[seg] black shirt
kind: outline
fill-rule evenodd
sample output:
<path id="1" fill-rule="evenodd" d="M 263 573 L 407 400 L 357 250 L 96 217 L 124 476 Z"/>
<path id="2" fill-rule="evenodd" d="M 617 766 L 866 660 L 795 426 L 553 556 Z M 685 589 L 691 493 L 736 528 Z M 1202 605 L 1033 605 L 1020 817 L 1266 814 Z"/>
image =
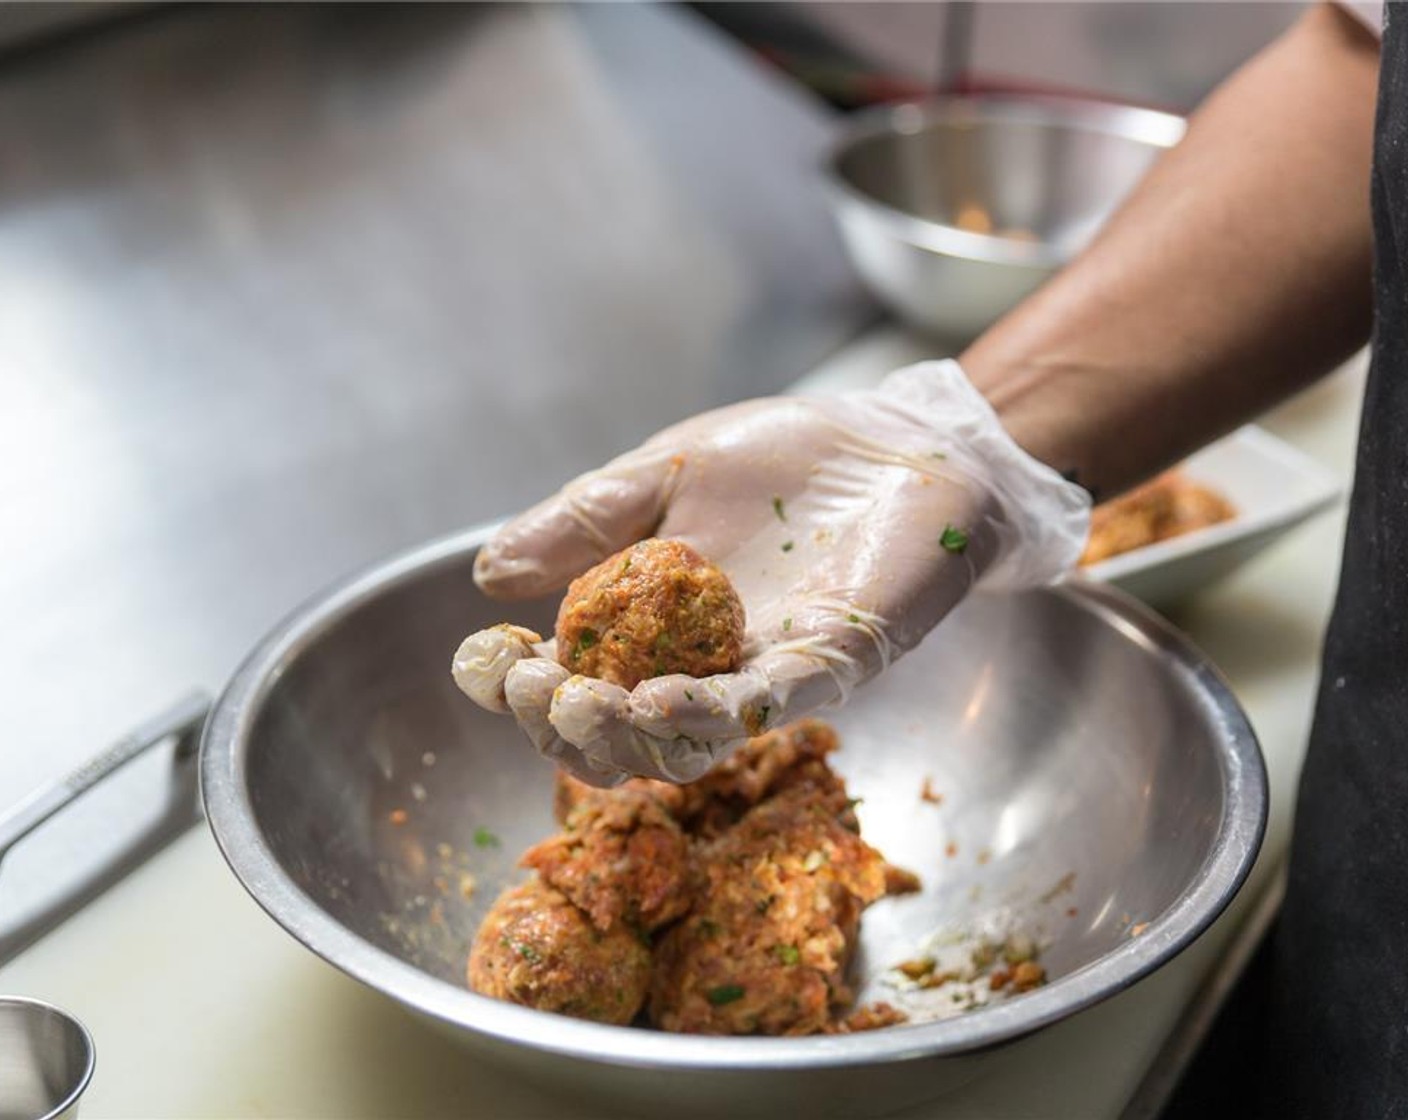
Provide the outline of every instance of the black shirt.
<path id="1" fill-rule="evenodd" d="M 1340 585 L 1326 644 L 1311 742 L 1301 782 L 1289 868 L 1288 894 L 1274 942 L 1263 1114 L 1278 1117 L 1408 1117 L 1408 9 L 1388 4 L 1385 13 L 1373 175 L 1375 326 Z"/>

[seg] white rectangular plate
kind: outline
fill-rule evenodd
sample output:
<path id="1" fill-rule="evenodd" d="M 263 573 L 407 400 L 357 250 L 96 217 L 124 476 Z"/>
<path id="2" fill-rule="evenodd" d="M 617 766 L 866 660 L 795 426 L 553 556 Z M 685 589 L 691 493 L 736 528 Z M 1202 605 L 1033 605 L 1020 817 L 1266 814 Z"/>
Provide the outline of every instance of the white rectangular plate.
<path id="1" fill-rule="evenodd" d="M 1262 429 L 1249 425 L 1192 455 L 1181 467 L 1187 478 L 1221 492 L 1239 512 L 1231 520 L 1118 555 L 1081 570 L 1085 578 L 1112 583 L 1152 604 L 1168 603 L 1195 593 L 1236 568 L 1294 527 L 1332 505 L 1342 496 L 1341 487 L 1332 475 L 1306 455 Z"/>

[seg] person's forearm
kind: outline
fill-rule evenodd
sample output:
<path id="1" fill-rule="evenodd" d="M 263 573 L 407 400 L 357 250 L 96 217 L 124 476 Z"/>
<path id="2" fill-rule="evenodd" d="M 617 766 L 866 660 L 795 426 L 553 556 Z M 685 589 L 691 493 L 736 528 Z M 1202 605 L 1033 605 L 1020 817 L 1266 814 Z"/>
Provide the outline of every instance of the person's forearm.
<path id="1" fill-rule="evenodd" d="M 959 359 L 971 379 L 996 407 L 1009 431 L 1029 451 L 1102 497 L 1123 489 L 1239 424 L 1333 367 L 1367 339 L 1371 318 L 1370 158 L 1378 48 L 1371 35 L 1338 9 L 1318 7 L 1225 83 L 1194 116 L 1184 142 L 1165 156 L 1084 255 L 972 345 Z"/>

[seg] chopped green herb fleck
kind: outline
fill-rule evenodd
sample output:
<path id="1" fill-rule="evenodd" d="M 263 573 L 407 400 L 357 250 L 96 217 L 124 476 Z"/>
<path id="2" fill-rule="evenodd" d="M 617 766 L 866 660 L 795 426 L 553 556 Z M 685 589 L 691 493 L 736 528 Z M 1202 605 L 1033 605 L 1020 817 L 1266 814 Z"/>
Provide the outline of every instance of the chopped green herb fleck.
<path id="1" fill-rule="evenodd" d="M 496 849 L 500 847 L 501 843 L 497 835 L 488 829 L 481 826 L 475 829 L 473 836 L 473 841 L 476 847 L 483 849 Z"/>
<path id="2" fill-rule="evenodd" d="M 852 623 L 858 623 L 861 621 L 859 616 L 855 613 L 851 613 L 847 615 L 847 620 Z"/>
<path id="3" fill-rule="evenodd" d="M 513 942 L 512 947 L 520 956 L 531 963 L 540 963 L 542 959 L 541 955 L 532 945 L 522 942 Z"/>
<path id="4" fill-rule="evenodd" d="M 785 512 L 783 500 L 780 496 L 774 496 L 772 500 L 773 510 L 780 521 L 786 522 L 787 518 Z"/>
<path id="5" fill-rule="evenodd" d="M 947 457 L 945 453 L 937 451 L 933 451 L 935 452 L 931 452 L 931 457 L 940 460 L 945 460 Z"/>
<path id="6" fill-rule="evenodd" d="M 940 544 L 945 550 L 956 554 L 960 554 L 965 551 L 969 540 L 968 533 L 962 529 L 949 525 L 944 528 L 940 538 Z"/>
<path id="7" fill-rule="evenodd" d="M 787 632 L 791 630 L 793 620 L 790 616 L 783 619 L 782 624 L 782 631 Z"/>
<path id="8" fill-rule="evenodd" d="M 684 689 L 684 695 L 687 700 L 692 702 L 694 700 L 694 696 L 691 690 L 687 689 Z"/>
<path id="9" fill-rule="evenodd" d="M 712 938 L 718 935 L 721 930 L 720 925 L 715 921 L 708 919 L 701 919 L 698 925 L 698 933 L 701 938 Z"/>
<path id="10" fill-rule="evenodd" d="M 864 799 L 860 797 L 852 797 L 846 799 L 845 806 L 848 809 L 852 809 L 862 803 Z"/>
<path id="11" fill-rule="evenodd" d="M 781 549 L 784 553 L 792 551 L 794 547 L 794 542 L 789 540 L 785 542 L 781 545 Z"/>
<path id="12" fill-rule="evenodd" d="M 801 956 L 799 949 L 793 945 L 777 945 L 777 956 L 784 965 L 791 966 L 798 964 L 800 962 Z"/>
<path id="13" fill-rule="evenodd" d="M 575 644 L 573 654 L 574 659 L 579 658 L 582 653 L 596 645 L 600 637 L 595 630 L 590 628 L 584 628 L 580 633 Z"/>
<path id="14" fill-rule="evenodd" d="M 653 646 L 658 650 L 670 648 L 674 642 L 673 636 L 667 631 L 663 631 L 657 635 Z"/>
<path id="15" fill-rule="evenodd" d="M 709 989 L 706 995 L 709 1003 L 715 1007 L 729 1004 L 743 998 L 745 994 L 745 990 L 742 986 L 734 984 L 726 984 Z"/>

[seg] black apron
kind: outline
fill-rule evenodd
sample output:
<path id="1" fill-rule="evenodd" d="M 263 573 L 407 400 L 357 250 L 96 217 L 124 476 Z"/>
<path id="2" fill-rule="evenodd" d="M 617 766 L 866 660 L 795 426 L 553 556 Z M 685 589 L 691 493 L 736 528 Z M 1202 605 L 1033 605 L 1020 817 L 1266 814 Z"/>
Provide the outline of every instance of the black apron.
<path id="1" fill-rule="evenodd" d="M 1299 793 L 1286 901 L 1271 950 L 1272 971 L 1262 1114 L 1269 1117 L 1408 1117 L 1408 10 L 1408 5 L 1385 13 L 1372 190 L 1375 240 L 1375 326 L 1341 579 L 1327 640 L 1311 741 Z"/>

